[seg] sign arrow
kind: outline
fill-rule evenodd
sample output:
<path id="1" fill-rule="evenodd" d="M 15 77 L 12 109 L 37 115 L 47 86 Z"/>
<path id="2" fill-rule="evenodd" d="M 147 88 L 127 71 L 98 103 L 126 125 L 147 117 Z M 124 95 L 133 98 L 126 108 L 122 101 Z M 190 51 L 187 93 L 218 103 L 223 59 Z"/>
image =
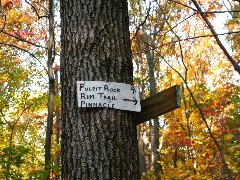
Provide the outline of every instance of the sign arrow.
<path id="1" fill-rule="evenodd" d="M 134 104 L 135 106 L 138 102 L 135 97 L 132 98 L 135 100 L 129 99 L 122 99 L 125 101 L 129 101 L 136 102 Z"/>

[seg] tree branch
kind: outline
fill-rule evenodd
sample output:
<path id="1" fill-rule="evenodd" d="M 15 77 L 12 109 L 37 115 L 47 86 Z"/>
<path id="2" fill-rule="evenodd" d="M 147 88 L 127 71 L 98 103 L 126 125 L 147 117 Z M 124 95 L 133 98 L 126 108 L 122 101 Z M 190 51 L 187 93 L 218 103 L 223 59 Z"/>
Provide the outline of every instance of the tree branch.
<path id="1" fill-rule="evenodd" d="M 206 35 L 202 35 L 193 37 L 189 37 L 184 39 L 181 39 L 167 43 L 163 44 L 159 46 L 152 47 L 151 50 L 154 50 L 159 48 L 165 46 L 172 44 L 178 43 L 180 41 L 185 41 L 195 39 L 207 37 L 213 37 L 216 35 L 210 34 Z M 234 31 L 230 32 L 217 34 L 217 36 L 224 35 L 239 33 L 240 33 L 240 31 Z"/>
<path id="2" fill-rule="evenodd" d="M 22 37 L 15 36 L 2 30 L 0 30 L 0 32 L 1 32 L 7 35 L 16 39 L 20 41 L 25 42 L 29 44 L 33 45 L 40 48 L 47 49 L 46 47 L 39 45 L 38 45 L 27 40 L 22 38 Z"/>
<path id="3" fill-rule="evenodd" d="M 173 0 L 166 0 L 172 2 L 173 2 L 177 4 L 179 4 L 192 10 L 197 12 L 197 10 L 193 8 L 192 7 L 177 1 Z"/>
<path id="4" fill-rule="evenodd" d="M 147 15 L 146 15 L 144 20 L 139 24 L 134 35 L 131 39 L 130 41 L 132 42 L 132 39 L 133 41 L 136 37 L 139 31 L 141 26 L 143 26 L 146 22 L 146 21 L 149 16 L 150 10 L 151 9 L 149 6 L 147 13 Z"/>
<path id="5" fill-rule="evenodd" d="M 0 29 L 3 30 L 5 28 L 6 24 L 6 15 L 3 11 L 2 13 L 1 7 L 0 5 L 0 18 L 3 19 L 2 16 L 4 16 L 4 23 L 2 28 Z M 1 0 L 0 1 L 1 3 Z"/>
<path id="6" fill-rule="evenodd" d="M 45 17 L 48 18 L 50 17 L 46 15 L 39 15 L 39 14 L 35 6 L 34 6 L 29 2 L 26 0 L 24 1 L 31 6 L 35 12 L 38 18 L 38 20 Z"/>
<path id="7" fill-rule="evenodd" d="M 176 43 L 180 41 L 187 41 L 188 40 L 201 38 L 208 37 L 212 37 L 216 36 L 225 35 L 231 34 L 240 33 L 240 31 L 234 31 L 232 32 L 222 33 L 214 35 L 215 34 L 202 35 L 193 37 L 189 37 L 184 39 L 182 39 L 175 41 L 162 45 L 160 46 L 164 46 L 169 44 Z"/>
<path id="8" fill-rule="evenodd" d="M 217 43 L 223 51 L 226 56 L 233 66 L 236 71 L 240 74 L 240 67 L 237 63 L 228 52 L 227 50 L 218 37 L 218 35 L 215 30 L 211 23 L 210 22 L 205 14 L 200 7 L 196 1 L 197 0 L 191 0 L 197 9 L 203 19 L 212 33 Z"/>
<path id="9" fill-rule="evenodd" d="M 201 14 L 214 13 L 225 13 L 236 12 L 240 12 L 240 10 L 234 10 L 220 11 L 207 11 L 203 12 L 205 11 L 200 12 L 196 9 L 192 8 L 192 7 L 187 5 L 174 0 L 167 0 L 173 2 L 177 4 L 179 4 L 192 10 L 200 14 L 203 13 Z M 236 1 L 240 2 L 240 0 L 233 0 Z"/>
<path id="10" fill-rule="evenodd" d="M 47 69 L 46 68 L 38 58 L 32 53 L 27 50 L 15 45 L 6 43 L 0 42 L 0 44 L 15 48 L 27 53 L 39 62 L 43 67 L 46 72 L 47 72 Z"/>

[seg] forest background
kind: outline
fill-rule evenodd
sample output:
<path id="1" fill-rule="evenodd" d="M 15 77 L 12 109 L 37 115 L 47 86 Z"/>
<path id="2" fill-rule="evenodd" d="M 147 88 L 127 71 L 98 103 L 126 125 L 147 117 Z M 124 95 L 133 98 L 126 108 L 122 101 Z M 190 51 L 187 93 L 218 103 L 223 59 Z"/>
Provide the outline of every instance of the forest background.
<path id="1" fill-rule="evenodd" d="M 180 85 L 181 95 L 181 107 L 176 110 L 149 121 L 138 126 L 140 169 L 142 173 L 142 179 L 183 179 L 240 179 L 240 58 L 240 2 L 236 0 L 222 0 L 218 1 L 206 0 L 129 0 L 130 27 L 132 50 L 132 58 L 134 66 L 134 84 L 140 88 L 142 99 L 175 85 Z M 50 179 L 60 179 L 61 159 L 61 110 L 59 77 L 60 35 L 59 2 L 51 0 L 0 0 L 0 7 L 0 167 L 0 179 L 44 179 L 50 174 Z"/>

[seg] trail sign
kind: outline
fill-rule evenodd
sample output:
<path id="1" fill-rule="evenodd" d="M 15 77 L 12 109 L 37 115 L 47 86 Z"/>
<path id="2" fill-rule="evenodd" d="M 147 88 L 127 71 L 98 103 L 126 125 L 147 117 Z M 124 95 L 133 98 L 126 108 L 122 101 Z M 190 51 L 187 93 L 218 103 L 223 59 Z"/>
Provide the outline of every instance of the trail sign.
<path id="1" fill-rule="evenodd" d="M 137 112 L 141 111 L 141 108 L 139 94 L 139 89 L 129 84 L 112 82 L 98 81 L 77 81 L 77 91 L 78 103 L 78 107 L 95 107 L 112 108 L 131 111 L 135 111 Z"/>
<path id="2" fill-rule="evenodd" d="M 136 120 L 137 125 L 142 123 L 146 121 L 157 117 L 173 110 L 179 107 L 180 107 L 180 87 L 178 84 L 167 89 L 141 101 L 141 106 L 142 110 L 143 111 L 136 113 Z"/>

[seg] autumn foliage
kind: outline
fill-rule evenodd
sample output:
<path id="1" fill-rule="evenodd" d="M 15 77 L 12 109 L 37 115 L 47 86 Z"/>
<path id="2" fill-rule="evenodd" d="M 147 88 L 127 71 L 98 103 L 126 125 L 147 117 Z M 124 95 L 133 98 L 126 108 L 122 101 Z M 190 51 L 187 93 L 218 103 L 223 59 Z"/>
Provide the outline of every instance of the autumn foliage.
<path id="1" fill-rule="evenodd" d="M 201 0 L 197 2 L 203 12 L 199 12 L 192 0 L 162 1 L 129 0 L 129 8 L 132 56 L 134 67 L 134 83 L 141 89 L 141 98 L 149 97 L 151 88 L 150 68 L 153 68 L 153 75 L 155 79 L 156 93 L 177 84 L 181 86 L 181 107 L 159 117 L 159 145 L 157 149 L 160 156 L 161 171 L 155 172 L 153 166 L 154 161 L 152 151 L 154 132 L 153 121 L 145 122 L 139 126 L 139 134 L 142 139 L 144 160 L 143 164 L 142 179 L 187 179 L 240 179 L 240 76 L 229 60 L 202 16 L 203 13 L 216 31 L 222 28 L 224 32 L 217 31 L 218 35 L 234 61 L 239 65 L 240 45 L 240 6 L 239 1 L 223 1 Z M 60 115 L 61 110 L 58 81 L 58 74 L 61 68 L 56 60 L 53 66 L 55 78 L 54 121 L 53 127 L 50 170 L 46 172 L 44 161 L 44 149 L 47 115 L 48 87 L 46 66 L 47 62 L 48 24 L 48 1 L 42 0 L 1 0 L 0 7 L 0 179 L 45 179 L 50 173 L 50 178 L 55 179 L 59 178 L 61 150 L 60 145 L 61 128 Z M 58 59 L 60 47 L 58 25 L 59 19 L 53 24 L 56 28 L 55 34 L 54 55 Z M 58 11 L 59 3 L 55 2 L 55 17 L 59 17 Z"/>

